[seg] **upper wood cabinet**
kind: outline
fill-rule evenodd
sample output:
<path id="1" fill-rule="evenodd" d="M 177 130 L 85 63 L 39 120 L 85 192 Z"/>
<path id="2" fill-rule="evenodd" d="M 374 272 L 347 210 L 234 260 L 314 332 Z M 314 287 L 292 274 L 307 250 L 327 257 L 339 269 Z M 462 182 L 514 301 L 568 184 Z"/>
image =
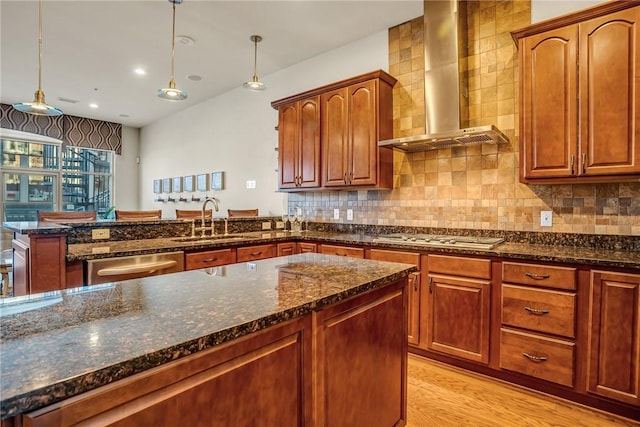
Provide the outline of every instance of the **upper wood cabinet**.
<path id="1" fill-rule="evenodd" d="M 378 148 L 378 140 L 393 138 L 392 112 L 393 108 L 392 88 L 397 79 L 380 70 L 335 83 L 284 99 L 272 102 L 271 105 L 279 110 L 279 187 L 284 190 L 306 190 L 316 188 L 393 188 L 393 154 L 391 148 Z"/>
<path id="2" fill-rule="evenodd" d="M 521 103 L 520 126 L 520 177 L 522 182 L 592 182 L 638 180 L 640 176 L 640 90 L 640 53 L 637 48 L 640 44 L 640 8 L 637 2 L 618 2 L 614 1 L 571 15 L 540 23 L 513 33 L 520 49 L 520 93 Z"/>
<path id="3" fill-rule="evenodd" d="M 279 159 L 279 185 L 281 189 L 319 187 L 321 183 L 320 176 L 320 112 L 319 95 L 306 99 L 279 106 L 279 143 L 278 147 Z"/>

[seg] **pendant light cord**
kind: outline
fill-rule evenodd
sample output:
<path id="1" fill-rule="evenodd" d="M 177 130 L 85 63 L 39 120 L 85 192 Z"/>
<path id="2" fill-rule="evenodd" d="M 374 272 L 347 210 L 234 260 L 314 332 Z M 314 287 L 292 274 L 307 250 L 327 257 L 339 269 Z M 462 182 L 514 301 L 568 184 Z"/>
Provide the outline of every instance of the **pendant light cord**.
<path id="1" fill-rule="evenodd" d="M 176 2 L 172 0 L 173 10 L 173 18 L 172 29 L 171 58 L 171 72 L 170 81 L 174 83 L 174 69 L 175 47 L 175 24 L 176 6 Z"/>
<path id="2" fill-rule="evenodd" d="M 254 37 L 254 70 L 253 81 L 256 82 L 258 81 L 257 70 L 257 47 L 258 41 L 257 37 Z"/>
<path id="3" fill-rule="evenodd" d="M 42 6 L 43 0 L 39 0 L 39 18 L 38 29 L 39 33 L 38 38 L 38 92 L 41 92 L 41 86 L 42 64 Z"/>

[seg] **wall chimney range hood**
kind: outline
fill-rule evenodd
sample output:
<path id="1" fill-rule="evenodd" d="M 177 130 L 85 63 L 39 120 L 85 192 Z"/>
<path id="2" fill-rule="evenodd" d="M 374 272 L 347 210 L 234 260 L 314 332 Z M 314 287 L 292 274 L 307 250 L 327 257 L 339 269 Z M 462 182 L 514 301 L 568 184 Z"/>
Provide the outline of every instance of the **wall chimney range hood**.
<path id="1" fill-rule="evenodd" d="M 468 103 L 466 81 L 460 77 L 464 71 L 459 69 L 459 45 L 466 51 L 466 13 L 464 1 L 450 0 L 442 1 L 424 0 L 424 8 L 425 110 L 425 120 L 426 134 L 380 141 L 378 145 L 382 147 L 389 147 L 409 152 L 485 143 L 508 143 L 508 138 L 493 125 L 487 125 L 465 128 L 461 128 L 461 114 L 466 111 Z M 461 102 L 466 108 L 461 110 Z"/>

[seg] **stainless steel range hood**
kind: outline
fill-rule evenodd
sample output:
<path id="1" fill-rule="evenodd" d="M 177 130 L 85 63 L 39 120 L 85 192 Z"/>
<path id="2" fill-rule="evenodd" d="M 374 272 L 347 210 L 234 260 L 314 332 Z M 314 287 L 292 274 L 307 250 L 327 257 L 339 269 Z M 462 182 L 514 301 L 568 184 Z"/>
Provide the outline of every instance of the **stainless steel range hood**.
<path id="1" fill-rule="evenodd" d="M 464 70 L 459 70 L 459 41 L 463 41 L 462 46 L 466 46 L 466 11 L 460 7 L 465 4 L 456 0 L 436 1 L 425 0 L 424 2 L 425 92 L 425 120 L 426 134 L 380 141 L 379 146 L 390 147 L 409 152 L 483 143 L 506 143 L 509 139 L 493 125 L 479 126 L 471 128 L 461 128 L 461 110 L 461 104 L 468 105 L 466 84 L 461 76 Z"/>

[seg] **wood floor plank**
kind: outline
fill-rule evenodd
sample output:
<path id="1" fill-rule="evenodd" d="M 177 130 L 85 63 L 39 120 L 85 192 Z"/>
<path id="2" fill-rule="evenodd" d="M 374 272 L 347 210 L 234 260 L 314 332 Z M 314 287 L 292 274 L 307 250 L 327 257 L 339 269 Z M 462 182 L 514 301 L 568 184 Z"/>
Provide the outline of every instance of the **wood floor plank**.
<path id="1" fill-rule="evenodd" d="M 515 426 L 542 427 L 615 427 L 626 426 L 640 427 L 640 423 L 596 410 L 558 398 L 518 387 L 410 354 L 408 366 L 408 427 L 446 427 L 450 426 L 499 427 Z"/>

